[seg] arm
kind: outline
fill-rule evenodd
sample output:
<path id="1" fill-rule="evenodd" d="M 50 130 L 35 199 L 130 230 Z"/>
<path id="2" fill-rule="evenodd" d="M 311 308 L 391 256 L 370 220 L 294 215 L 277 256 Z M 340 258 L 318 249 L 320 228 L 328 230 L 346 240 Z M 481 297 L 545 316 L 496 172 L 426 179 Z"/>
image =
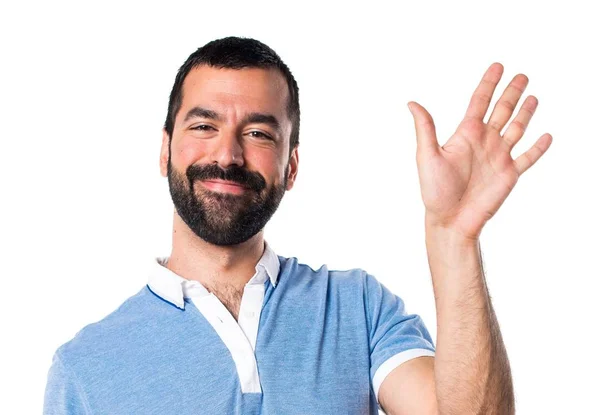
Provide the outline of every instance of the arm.
<path id="1" fill-rule="evenodd" d="M 396 368 L 383 382 L 379 394 L 380 403 L 388 415 L 405 414 L 468 414 L 514 413 L 514 395 L 509 362 L 484 279 L 479 243 L 467 240 L 435 226 L 426 226 L 426 243 L 436 302 L 437 324 L 436 358 L 424 357 L 411 360 Z"/>
<path id="2" fill-rule="evenodd" d="M 426 240 L 428 256 L 433 282 L 436 305 L 437 329 L 437 336 L 435 370 L 435 385 L 440 414 L 480 414 L 514 414 L 514 395 L 509 362 L 494 311 L 489 296 L 483 272 L 479 242 L 467 240 L 446 230 L 428 226 Z"/>
<path id="3" fill-rule="evenodd" d="M 382 384 L 379 394 L 380 403 L 389 415 L 420 413 L 435 414 L 513 414 L 515 410 L 513 389 L 509 363 L 485 281 L 480 250 L 479 237 L 485 223 L 494 215 L 517 183 L 518 178 L 544 154 L 552 142 L 552 136 L 545 134 L 525 153 L 513 161 L 510 152 L 523 135 L 538 104 L 534 96 L 527 97 L 517 115 L 502 136 L 501 131 L 509 120 L 528 82 L 528 78 L 521 74 L 515 76 L 494 108 L 486 124 L 483 119 L 503 71 L 502 64 L 494 63 L 488 69 L 472 97 L 465 117 L 454 134 L 444 146 L 439 147 L 432 117 L 422 106 L 413 102 L 408 105 L 414 118 L 417 135 L 417 161 L 422 198 L 426 209 L 426 245 L 434 289 L 438 330 L 435 361 L 407 362 L 395 369 Z M 420 396 L 416 385 L 423 385 Z"/>

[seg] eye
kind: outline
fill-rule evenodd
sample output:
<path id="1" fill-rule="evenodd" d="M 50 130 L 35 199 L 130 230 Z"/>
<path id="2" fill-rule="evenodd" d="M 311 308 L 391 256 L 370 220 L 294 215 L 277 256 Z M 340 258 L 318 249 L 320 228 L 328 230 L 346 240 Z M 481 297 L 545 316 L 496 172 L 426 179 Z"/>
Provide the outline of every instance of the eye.
<path id="1" fill-rule="evenodd" d="M 210 129 L 212 129 L 214 128 L 208 125 L 202 124 L 191 128 L 192 130 L 207 131 Z"/>
<path id="2" fill-rule="evenodd" d="M 252 131 L 248 134 L 258 134 L 253 136 L 253 137 L 262 138 L 269 139 L 267 140 L 272 140 L 272 138 L 268 135 L 259 131 Z"/>

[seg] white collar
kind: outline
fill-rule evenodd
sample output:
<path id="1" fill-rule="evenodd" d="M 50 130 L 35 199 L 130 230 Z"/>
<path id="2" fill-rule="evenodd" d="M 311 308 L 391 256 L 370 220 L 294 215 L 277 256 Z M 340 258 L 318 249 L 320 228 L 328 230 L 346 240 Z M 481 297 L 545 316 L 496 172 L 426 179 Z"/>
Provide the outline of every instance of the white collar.
<path id="1" fill-rule="evenodd" d="M 165 267 L 168 257 L 156 257 L 153 261 L 149 274 L 148 281 L 148 286 L 152 292 L 164 300 L 181 309 L 185 308 L 184 297 L 190 297 L 185 294 L 204 295 L 209 295 L 209 292 L 197 281 L 184 278 Z M 273 286 L 277 285 L 278 278 L 280 267 L 280 263 L 278 257 L 265 240 L 265 246 L 263 254 L 255 268 L 256 272 L 252 278 L 248 281 L 247 285 L 258 284 L 264 284 L 268 275 Z"/>

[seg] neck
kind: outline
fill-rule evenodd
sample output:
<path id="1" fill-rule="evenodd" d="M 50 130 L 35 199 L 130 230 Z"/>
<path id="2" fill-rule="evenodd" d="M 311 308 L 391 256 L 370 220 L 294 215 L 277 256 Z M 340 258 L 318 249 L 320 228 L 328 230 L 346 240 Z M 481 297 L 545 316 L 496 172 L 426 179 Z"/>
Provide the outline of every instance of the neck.
<path id="1" fill-rule="evenodd" d="M 204 241 L 191 231 L 175 212 L 173 225 L 172 250 L 167 264 L 167 268 L 186 279 L 199 281 L 206 287 L 233 286 L 242 289 L 255 273 L 256 265 L 264 253 L 264 239 L 262 230 L 248 240 L 240 244 L 229 246 L 217 246 Z"/>

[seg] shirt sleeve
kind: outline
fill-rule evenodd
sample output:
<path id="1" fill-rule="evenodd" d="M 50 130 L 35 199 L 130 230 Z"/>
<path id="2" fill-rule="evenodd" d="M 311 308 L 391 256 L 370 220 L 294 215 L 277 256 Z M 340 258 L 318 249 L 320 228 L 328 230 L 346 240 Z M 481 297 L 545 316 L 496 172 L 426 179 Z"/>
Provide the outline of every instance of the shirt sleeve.
<path id="1" fill-rule="evenodd" d="M 393 293 L 373 276 L 366 274 L 365 285 L 365 298 L 369 335 L 370 357 L 370 376 L 374 393 L 379 404 L 378 393 L 380 387 L 387 375 L 403 363 L 411 359 L 422 356 L 434 356 L 435 350 L 432 338 L 420 316 L 416 314 L 408 314 L 405 309 L 405 305 L 402 299 Z"/>
<path id="2" fill-rule="evenodd" d="M 92 414 L 80 384 L 74 374 L 65 366 L 57 351 L 53 357 L 52 363 L 48 373 L 44 399 L 43 412 L 44 415 L 69 415 Z"/>

